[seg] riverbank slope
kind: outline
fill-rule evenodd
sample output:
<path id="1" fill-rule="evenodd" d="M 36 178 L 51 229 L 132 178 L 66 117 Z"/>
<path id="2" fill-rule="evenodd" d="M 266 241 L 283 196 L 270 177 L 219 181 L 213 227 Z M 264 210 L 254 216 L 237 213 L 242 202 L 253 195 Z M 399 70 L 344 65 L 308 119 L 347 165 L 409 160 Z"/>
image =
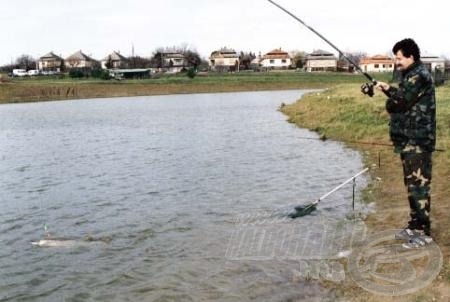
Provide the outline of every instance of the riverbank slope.
<path id="1" fill-rule="evenodd" d="M 361 75 L 340 73 L 310 73 L 291 71 L 271 72 L 213 73 L 199 74 L 193 80 L 182 74 L 154 76 L 154 78 L 138 80 L 102 80 L 89 78 L 85 79 L 78 79 L 51 77 L 15 78 L 0 82 L 0 103 L 13 103 L 43 101 L 55 100 L 137 96 L 196 93 L 203 93 L 268 90 L 303 89 L 325 88 L 331 85 L 346 83 L 363 83 L 364 79 Z M 386 81 L 392 76 L 388 73 L 379 75 L 379 79 Z"/>
<path id="2" fill-rule="evenodd" d="M 362 95 L 359 90 L 359 86 L 354 84 L 344 84 L 335 86 L 320 93 L 312 93 L 303 97 L 300 101 L 284 107 L 282 111 L 288 116 L 288 121 L 296 124 L 300 127 L 316 131 L 323 137 L 347 142 L 352 141 L 363 141 L 369 143 L 383 143 L 390 144 L 388 133 L 388 123 L 389 117 L 385 110 L 385 97 L 381 92 L 372 98 Z M 329 284 L 350 301 L 441 301 L 445 295 L 450 295 L 450 232 L 449 205 L 450 188 L 449 184 L 450 164 L 450 84 L 437 88 L 437 148 L 445 150 L 441 152 L 435 152 L 433 158 L 433 172 L 431 205 L 432 231 L 432 236 L 441 249 L 444 257 L 444 265 L 438 277 L 430 285 L 415 293 L 401 297 L 388 297 L 376 296 L 365 291 L 348 277 L 343 285 Z M 373 181 L 364 192 L 366 202 L 376 202 L 376 212 L 372 214 L 365 220 L 369 233 L 376 233 L 385 230 L 403 228 L 409 218 L 409 209 L 406 192 L 403 182 L 402 169 L 398 154 L 394 154 L 391 147 L 363 144 L 347 143 L 352 147 L 361 151 L 365 158 L 365 165 L 373 167 L 378 167 L 371 170 Z M 379 158 L 381 164 L 378 168 Z"/>

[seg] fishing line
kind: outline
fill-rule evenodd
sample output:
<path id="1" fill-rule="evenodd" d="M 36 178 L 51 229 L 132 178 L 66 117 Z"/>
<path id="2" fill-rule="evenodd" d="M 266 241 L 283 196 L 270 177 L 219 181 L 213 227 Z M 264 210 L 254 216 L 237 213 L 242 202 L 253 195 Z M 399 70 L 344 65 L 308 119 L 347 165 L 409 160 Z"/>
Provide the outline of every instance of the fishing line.
<path id="1" fill-rule="evenodd" d="M 344 58 L 352 65 L 356 68 L 356 70 L 366 77 L 372 83 L 363 84 L 361 88 L 361 92 L 370 96 L 371 98 L 374 94 L 374 86 L 378 83 L 375 79 L 367 73 L 362 70 L 361 67 L 348 57 L 336 46 L 322 35 L 313 28 L 305 23 L 305 22 L 295 15 L 277 3 L 271 0 L 268 0 L 269 2 L 283 11 L 299 22 L 318 36 L 327 43 L 340 54 L 340 56 Z"/>

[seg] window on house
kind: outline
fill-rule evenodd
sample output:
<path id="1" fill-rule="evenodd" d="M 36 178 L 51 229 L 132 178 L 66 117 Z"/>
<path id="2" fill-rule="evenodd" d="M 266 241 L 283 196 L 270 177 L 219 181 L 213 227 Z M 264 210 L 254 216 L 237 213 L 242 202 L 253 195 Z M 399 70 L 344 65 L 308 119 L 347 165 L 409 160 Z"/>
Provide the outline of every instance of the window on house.
<path id="1" fill-rule="evenodd" d="M 381 66 L 384 68 L 386 68 L 386 65 L 384 64 Z"/>
<path id="2" fill-rule="evenodd" d="M 270 62 L 269 60 L 270 64 L 274 64 L 275 62 L 275 60 L 270 60 Z"/>
<path id="3" fill-rule="evenodd" d="M 375 68 L 379 68 L 379 64 L 375 64 L 374 66 Z"/>
<path id="4" fill-rule="evenodd" d="M 286 59 L 282 59 L 282 63 L 286 63 Z"/>
<path id="5" fill-rule="evenodd" d="M 389 64 L 389 68 L 392 68 L 392 64 Z"/>

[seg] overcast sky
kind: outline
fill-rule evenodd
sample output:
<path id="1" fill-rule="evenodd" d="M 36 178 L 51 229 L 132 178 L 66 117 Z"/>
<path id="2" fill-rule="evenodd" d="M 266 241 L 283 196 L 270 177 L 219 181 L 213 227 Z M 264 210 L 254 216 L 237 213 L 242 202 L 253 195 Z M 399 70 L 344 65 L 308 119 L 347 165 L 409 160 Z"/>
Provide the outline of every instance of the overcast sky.
<path id="1" fill-rule="evenodd" d="M 289 16 L 265 0 L 166 0 L 160 1 L 146 0 L 0 0 L 0 65 L 9 63 L 23 53 L 37 58 L 51 51 L 66 57 L 79 50 L 100 60 L 115 49 L 126 55 L 131 55 L 133 43 L 137 55 L 150 57 L 155 48 L 186 44 L 197 50 L 203 57 L 207 57 L 212 51 L 225 46 L 239 50 L 265 53 L 279 47 L 287 51 L 298 50 L 310 52 L 315 49 L 334 50 L 322 40 Z M 378 0 L 372 1 L 344 0 L 340 1 L 326 0 L 319 1 L 277 0 L 284 6 L 331 41 L 343 51 L 362 51 L 371 55 L 388 53 L 395 42 L 406 37 L 414 38 L 423 52 L 450 57 L 450 21 L 444 0 L 430 1 L 411 0 L 407 1 Z"/>

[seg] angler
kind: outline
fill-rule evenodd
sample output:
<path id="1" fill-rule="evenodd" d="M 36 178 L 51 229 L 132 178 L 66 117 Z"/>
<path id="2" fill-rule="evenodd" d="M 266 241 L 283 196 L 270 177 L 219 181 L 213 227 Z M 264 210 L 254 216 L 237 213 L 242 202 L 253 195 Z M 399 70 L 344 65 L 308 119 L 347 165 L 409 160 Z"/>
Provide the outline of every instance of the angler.
<path id="1" fill-rule="evenodd" d="M 432 154 L 435 150 L 436 138 L 436 112 L 435 89 L 431 75 L 420 59 L 420 49 L 413 39 L 405 39 L 396 43 L 392 50 L 395 56 L 395 62 L 397 70 L 401 71 L 402 78 L 398 88 L 383 82 L 379 82 L 376 87 L 384 92 L 388 98 L 386 102 L 386 109 L 390 115 L 390 126 L 389 133 L 395 152 L 400 154 L 404 175 L 404 183 L 407 188 L 410 211 L 410 219 L 406 227 L 396 237 L 407 241 L 405 247 L 419 247 L 431 242 L 431 223 L 429 215 L 431 208 L 430 188 L 432 173 Z"/>
<path id="2" fill-rule="evenodd" d="M 319 33 L 296 16 L 272 0 L 267 0 L 308 28 L 332 47 L 371 82 L 361 86 L 361 91 L 370 96 L 374 96 L 374 87 L 380 90 L 387 96 L 386 109 L 390 116 L 390 125 L 389 134 L 394 147 L 394 152 L 399 153 L 402 162 L 404 175 L 404 183 L 407 188 L 410 211 L 410 219 L 407 225 L 400 233 L 396 234 L 396 238 L 406 240 L 404 248 L 414 248 L 426 245 L 432 242 L 431 233 L 431 221 L 429 215 L 431 209 L 430 188 L 432 172 L 432 152 L 436 151 L 436 112 L 435 89 L 431 74 L 424 66 L 420 60 L 420 49 L 413 39 L 405 39 L 398 42 L 393 47 L 396 69 L 402 72 L 401 81 L 398 88 L 393 87 L 386 83 L 377 81 L 365 72 L 339 49 Z M 306 207 L 297 207 L 291 217 L 297 217 L 304 213 L 308 213 L 312 211 L 320 200 L 325 197 L 328 193 Z"/>

